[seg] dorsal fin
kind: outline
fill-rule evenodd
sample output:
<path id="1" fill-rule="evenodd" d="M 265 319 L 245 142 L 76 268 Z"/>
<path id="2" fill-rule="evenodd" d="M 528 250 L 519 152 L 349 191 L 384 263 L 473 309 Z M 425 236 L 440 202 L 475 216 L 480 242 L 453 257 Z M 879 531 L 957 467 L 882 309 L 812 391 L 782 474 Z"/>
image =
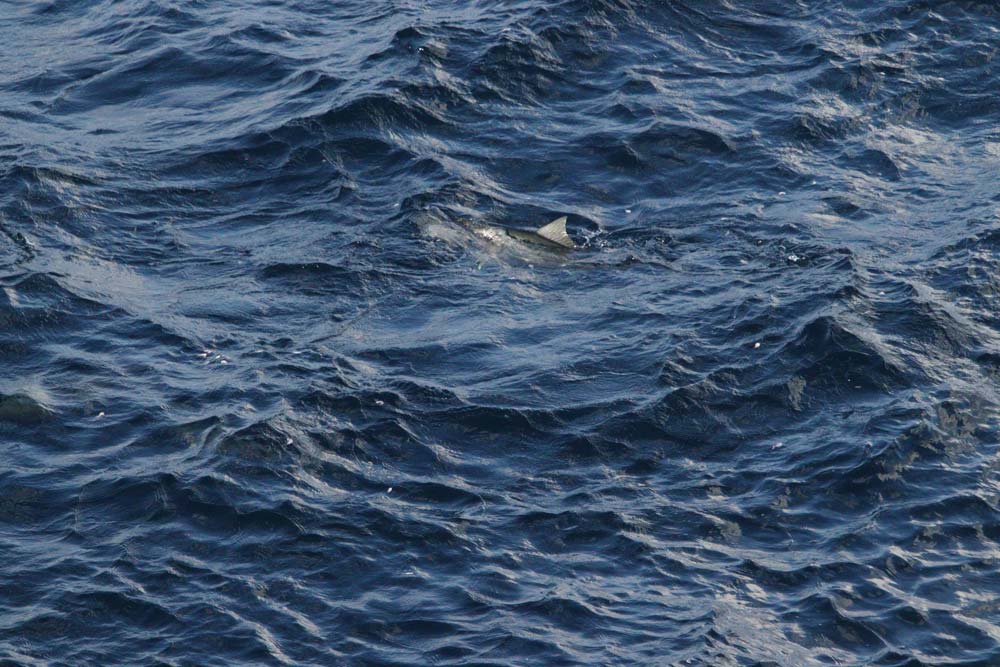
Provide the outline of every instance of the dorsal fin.
<path id="1" fill-rule="evenodd" d="M 540 237 L 567 248 L 576 248 L 575 244 L 569 236 L 566 230 L 567 217 L 563 216 L 539 228 L 536 232 Z"/>

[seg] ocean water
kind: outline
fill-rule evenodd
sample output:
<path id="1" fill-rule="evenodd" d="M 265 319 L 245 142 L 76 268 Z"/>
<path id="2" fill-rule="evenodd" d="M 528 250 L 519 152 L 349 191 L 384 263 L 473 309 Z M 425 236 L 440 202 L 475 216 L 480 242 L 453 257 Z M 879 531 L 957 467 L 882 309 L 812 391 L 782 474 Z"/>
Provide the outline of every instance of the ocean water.
<path id="1" fill-rule="evenodd" d="M 752 667 L 1000 665 L 1000 4 L 987 0 L 677 0 L 5 0 L 0 6 L 0 665 L 640 665 Z M 502 228 L 530 230 L 564 214 L 578 250 L 559 253 L 509 240 Z"/>

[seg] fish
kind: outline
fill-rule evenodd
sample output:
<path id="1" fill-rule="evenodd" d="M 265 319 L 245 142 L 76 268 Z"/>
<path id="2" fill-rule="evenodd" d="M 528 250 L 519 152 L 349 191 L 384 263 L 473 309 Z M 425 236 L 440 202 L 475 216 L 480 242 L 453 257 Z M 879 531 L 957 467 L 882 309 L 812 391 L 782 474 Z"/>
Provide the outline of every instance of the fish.
<path id="1" fill-rule="evenodd" d="M 524 242 L 545 246 L 552 249 L 565 250 L 577 249 L 576 245 L 568 234 L 566 228 L 567 216 L 562 216 L 533 231 L 526 231 L 509 228 L 496 228 L 512 238 Z"/>
<path id="2" fill-rule="evenodd" d="M 454 244 L 463 244 L 467 241 L 458 232 L 462 230 L 487 242 L 492 246 L 529 249 L 536 248 L 540 251 L 560 254 L 579 248 L 566 231 L 567 216 L 562 216 L 533 231 L 489 224 L 471 219 L 447 219 L 429 212 L 418 216 L 418 225 L 426 235 Z"/>

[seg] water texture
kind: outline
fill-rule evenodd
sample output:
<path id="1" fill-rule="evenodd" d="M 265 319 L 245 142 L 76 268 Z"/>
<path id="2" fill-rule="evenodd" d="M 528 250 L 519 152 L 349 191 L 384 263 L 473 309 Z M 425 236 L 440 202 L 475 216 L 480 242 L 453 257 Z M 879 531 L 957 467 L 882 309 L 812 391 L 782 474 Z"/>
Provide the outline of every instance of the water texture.
<path id="1" fill-rule="evenodd" d="M 1000 665 L 1000 4 L 991 1 L 460 0 L 5 0 L 0 18 L 0 665 L 645 665 L 749 667 Z M 484 225 L 531 230 L 565 213 L 579 251 L 559 254 L 484 232 Z"/>

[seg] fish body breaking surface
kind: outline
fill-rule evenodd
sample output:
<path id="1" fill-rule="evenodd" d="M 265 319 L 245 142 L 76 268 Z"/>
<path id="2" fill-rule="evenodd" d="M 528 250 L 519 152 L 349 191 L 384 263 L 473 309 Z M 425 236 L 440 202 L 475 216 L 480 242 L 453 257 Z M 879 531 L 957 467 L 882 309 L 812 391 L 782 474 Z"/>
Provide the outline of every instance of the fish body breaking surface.
<path id="1" fill-rule="evenodd" d="M 553 250 L 572 250 L 578 248 L 566 231 L 567 216 L 563 216 L 533 231 L 528 231 L 478 224 L 473 226 L 474 231 L 493 240 L 501 240 L 505 237 L 513 238 L 518 241 L 546 247 Z"/>

